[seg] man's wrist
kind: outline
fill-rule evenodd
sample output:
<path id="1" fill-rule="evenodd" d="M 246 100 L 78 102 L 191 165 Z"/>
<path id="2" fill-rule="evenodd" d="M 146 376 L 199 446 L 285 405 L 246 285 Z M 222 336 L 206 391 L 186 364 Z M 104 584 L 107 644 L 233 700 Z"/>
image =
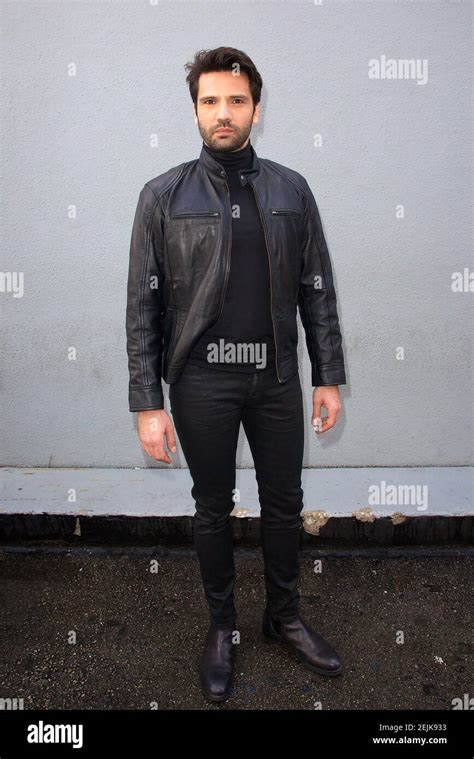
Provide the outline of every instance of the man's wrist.
<path id="1" fill-rule="evenodd" d="M 162 408 L 158 408 L 160 409 L 130 409 L 130 413 L 142 414 L 145 413 L 155 413 L 158 411 L 163 411 L 166 409 Z"/>

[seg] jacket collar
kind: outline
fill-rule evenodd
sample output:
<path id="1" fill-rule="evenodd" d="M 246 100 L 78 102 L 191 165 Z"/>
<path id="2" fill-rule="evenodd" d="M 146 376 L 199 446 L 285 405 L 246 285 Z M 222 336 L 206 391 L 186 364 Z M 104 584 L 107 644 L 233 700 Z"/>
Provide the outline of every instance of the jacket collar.
<path id="1" fill-rule="evenodd" d="M 225 177 L 226 173 L 222 165 L 211 156 L 205 149 L 203 144 L 198 161 L 201 167 L 212 174 Z M 253 161 L 251 169 L 240 170 L 239 173 L 243 180 L 242 184 L 245 184 L 249 179 L 253 179 L 260 171 L 260 162 L 252 144 L 250 143 Z"/>

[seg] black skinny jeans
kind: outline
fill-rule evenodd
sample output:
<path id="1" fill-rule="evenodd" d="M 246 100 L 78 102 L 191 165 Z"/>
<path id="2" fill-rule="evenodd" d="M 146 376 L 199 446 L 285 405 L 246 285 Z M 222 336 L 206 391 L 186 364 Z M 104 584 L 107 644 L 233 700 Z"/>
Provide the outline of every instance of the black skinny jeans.
<path id="1" fill-rule="evenodd" d="M 283 621 L 292 621 L 299 615 L 298 560 L 303 503 L 301 480 L 304 444 L 304 427 L 302 391 L 298 372 L 284 383 L 278 383 L 275 367 L 259 368 L 253 373 L 241 373 L 200 366 L 188 362 L 178 381 L 169 387 L 170 409 L 176 431 L 193 481 L 192 496 L 195 500 L 194 541 L 211 622 L 218 627 L 235 626 L 237 617 L 234 601 L 235 572 L 233 534 L 230 514 L 236 504 L 233 499 L 236 480 L 236 453 L 241 420 L 254 460 L 260 505 L 261 544 L 265 570 L 266 603 L 273 617 Z"/>

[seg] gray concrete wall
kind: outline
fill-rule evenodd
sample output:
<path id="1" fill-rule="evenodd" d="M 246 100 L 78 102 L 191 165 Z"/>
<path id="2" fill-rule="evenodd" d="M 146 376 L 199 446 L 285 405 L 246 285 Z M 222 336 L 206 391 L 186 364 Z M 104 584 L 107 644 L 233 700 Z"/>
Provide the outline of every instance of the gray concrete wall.
<path id="1" fill-rule="evenodd" d="M 198 156 L 202 140 L 194 124 L 183 66 L 197 49 L 231 45 L 245 50 L 254 60 L 264 79 L 261 122 L 251 135 L 257 153 L 296 169 L 308 179 L 319 206 L 334 267 L 349 381 L 342 389 L 343 413 L 337 429 L 318 440 L 310 428 L 311 404 L 310 368 L 300 322 L 301 373 L 307 409 L 306 466 L 370 467 L 467 465 L 471 460 L 472 344 L 470 334 L 472 292 L 452 290 L 452 275 L 470 266 L 471 220 L 470 2 L 188 2 L 34 0 L 2 3 L 3 145 L 3 271 L 23 275 L 23 297 L 2 292 L 3 316 L 3 464 L 14 466 L 140 467 L 153 464 L 140 449 L 134 429 L 135 416 L 128 411 L 124 320 L 129 240 L 138 193 L 146 181 L 172 166 Z M 384 57 L 420 60 L 418 79 L 369 78 L 369 60 Z M 239 467 L 254 466 L 242 431 L 237 460 Z M 187 467 L 179 448 L 174 465 Z M 405 360 L 397 360 L 398 348 L 404 348 Z M 321 135 L 322 147 L 315 147 L 315 135 Z"/>

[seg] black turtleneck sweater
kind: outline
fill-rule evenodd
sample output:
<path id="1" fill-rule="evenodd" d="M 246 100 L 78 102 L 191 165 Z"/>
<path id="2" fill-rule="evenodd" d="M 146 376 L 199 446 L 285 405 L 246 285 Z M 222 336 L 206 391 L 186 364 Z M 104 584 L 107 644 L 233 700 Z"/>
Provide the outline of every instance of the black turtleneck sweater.
<path id="1" fill-rule="evenodd" d="M 244 372 L 253 372 L 275 365 L 275 347 L 270 305 L 271 297 L 268 254 L 258 208 L 252 187 L 249 183 L 242 185 L 238 171 L 252 168 L 252 151 L 250 140 L 246 147 L 234 152 L 222 152 L 213 150 L 203 143 L 204 149 L 223 166 L 227 176 L 232 212 L 232 234 L 231 263 L 223 308 L 220 318 L 201 336 L 188 357 L 188 361 L 221 370 Z"/>

